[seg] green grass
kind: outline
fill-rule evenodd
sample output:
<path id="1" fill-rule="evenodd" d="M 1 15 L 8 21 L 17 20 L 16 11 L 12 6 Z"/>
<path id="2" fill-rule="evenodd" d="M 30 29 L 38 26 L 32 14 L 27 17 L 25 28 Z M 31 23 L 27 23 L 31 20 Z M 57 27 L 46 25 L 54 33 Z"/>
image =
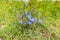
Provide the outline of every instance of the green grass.
<path id="1" fill-rule="evenodd" d="M 60 30 L 59 29 L 57 30 L 54 28 L 59 28 L 60 26 L 59 27 L 57 26 L 58 22 L 56 21 L 60 20 L 60 2 L 50 2 L 52 1 L 48 2 L 50 1 L 44 2 L 46 1 L 38 2 L 33 0 L 32 2 L 28 3 L 27 4 L 29 5 L 24 8 L 24 2 L 17 2 L 13 0 L 12 2 L 10 1 L 5 0 L 7 1 L 5 1 L 1 1 L 0 4 L 0 39 L 5 40 L 60 40 Z M 18 17 L 17 19 L 16 14 L 20 14 L 17 16 L 21 16 L 19 15 L 22 14 L 24 11 L 25 8 L 28 12 L 33 8 L 31 7 L 37 7 L 33 10 L 32 17 L 37 17 L 38 19 L 42 19 L 43 21 L 43 23 L 44 27 L 37 23 L 38 24 L 24 25 L 25 24 L 22 25 L 18 23 L 18 19 L 19 20 L 21 19 Z M 41 14 L 37 16 L 37 13 L 38 9 L 41 13 Z M 7 25 L 3 27 L 5 28 L 2 28 L 2 25 L 5 25 Z M 24 19 L 25 21 L 25 16 Z M 44 18 L 45 17 L 47 18 Z M 27 19 L 26 18 L 26 20 L 27 20 Z M 52 25 L 52 26 L 51 27 L 51 25 Z"/>

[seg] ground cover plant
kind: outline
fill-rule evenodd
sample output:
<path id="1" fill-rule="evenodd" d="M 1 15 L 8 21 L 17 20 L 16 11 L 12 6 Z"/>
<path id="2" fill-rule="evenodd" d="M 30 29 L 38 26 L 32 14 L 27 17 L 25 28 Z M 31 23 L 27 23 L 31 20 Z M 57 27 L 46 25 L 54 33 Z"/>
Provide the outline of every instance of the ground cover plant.
<path id="1" fill-rule="evenodd" d="M 10 0 L 1 0 L 0 3 L 0 40 L 60 40 L 60 2 L 58 1 L 44 1 L 30 0 L 29 2 L 25 2 L 21 0 L 21 1 L 14 0 L 8 1 Z"/>

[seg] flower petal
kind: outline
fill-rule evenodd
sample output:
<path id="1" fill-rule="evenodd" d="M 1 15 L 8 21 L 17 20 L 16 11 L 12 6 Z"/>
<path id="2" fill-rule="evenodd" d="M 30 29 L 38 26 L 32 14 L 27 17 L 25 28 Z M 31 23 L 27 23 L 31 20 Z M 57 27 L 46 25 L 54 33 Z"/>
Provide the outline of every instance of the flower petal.
<path id="1" fill-rule="evenodd" d="M 31 18 L 30 21 L 33 22 L 37 22 L 37 19 L 35 18 Z"/>
<path id="2" fill-rule="evenodd" d="M 28 14 L 26 15 L 28 19 L 31 19 L 31 15 Z"/>
<path id="3" fill-rule="evenodd" d="M 27 22 L 25 23 L 27 24 L 33 24 L 29 21 Z"/>
<path id="4" fill-rule="evenodd" d="M 42 20 L 40 19 L 39 18 L 38 23 L 42 23 Z"/>

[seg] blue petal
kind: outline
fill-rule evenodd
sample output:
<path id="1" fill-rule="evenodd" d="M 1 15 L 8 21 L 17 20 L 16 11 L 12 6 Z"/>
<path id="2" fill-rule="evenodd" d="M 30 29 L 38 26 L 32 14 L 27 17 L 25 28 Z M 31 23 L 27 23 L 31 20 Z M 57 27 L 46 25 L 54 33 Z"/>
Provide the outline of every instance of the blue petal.
<path id="1" fill-rule="evenodd" d="M 31 18 L 30 21 L 33 22 L 37 22 L 37 19 L 35 18 Z"/>
<path id="2" fill-rule="evenodd" d="M 41 23 L 44 22 L 40 19 L 39 18 L 38 23 Z"/>
<path id="3" fill-rule="evenodd" d="M 33 24 L 29 21 L 27 22 L 25 23 L 27 24 Z"/>
<path id="4" fill-rule="evenodd" d="M 34 22 L 35 19 L 33 18 L 31 19 L 29 20 L 33 22 Z"/>
<path id="5" fill-rule="evenodd" d="M 28 14 L 26 15 L 28 19 L 31 19 L 31 15 Z"/>

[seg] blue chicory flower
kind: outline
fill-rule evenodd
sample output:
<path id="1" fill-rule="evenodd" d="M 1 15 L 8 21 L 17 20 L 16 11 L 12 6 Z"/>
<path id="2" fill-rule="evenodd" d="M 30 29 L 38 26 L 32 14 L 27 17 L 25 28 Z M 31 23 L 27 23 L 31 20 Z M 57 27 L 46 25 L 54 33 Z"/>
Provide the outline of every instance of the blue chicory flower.
<path id="1" fill-rule="evenodd" d="M 31 15 L 29 14 L 26 15 L 29 20 L 31 19 Z"/>
<path id="2" fill-rule="evenodd" d="M 44 22 L 40 19 L 39 18 L 38 23 L 41 23 Z"/>
<path id="3" fill-rule="evenodd" d="M 29 24 L 29 25 L 33 23 L 29 21 L 25 23 L 28 24 Z"/>
<path id="4" fill-rule="evenodd" d="M 31 18 L 30 21 L 33 22 L 37 22 L 37 19 L 35 18 Z"/>

